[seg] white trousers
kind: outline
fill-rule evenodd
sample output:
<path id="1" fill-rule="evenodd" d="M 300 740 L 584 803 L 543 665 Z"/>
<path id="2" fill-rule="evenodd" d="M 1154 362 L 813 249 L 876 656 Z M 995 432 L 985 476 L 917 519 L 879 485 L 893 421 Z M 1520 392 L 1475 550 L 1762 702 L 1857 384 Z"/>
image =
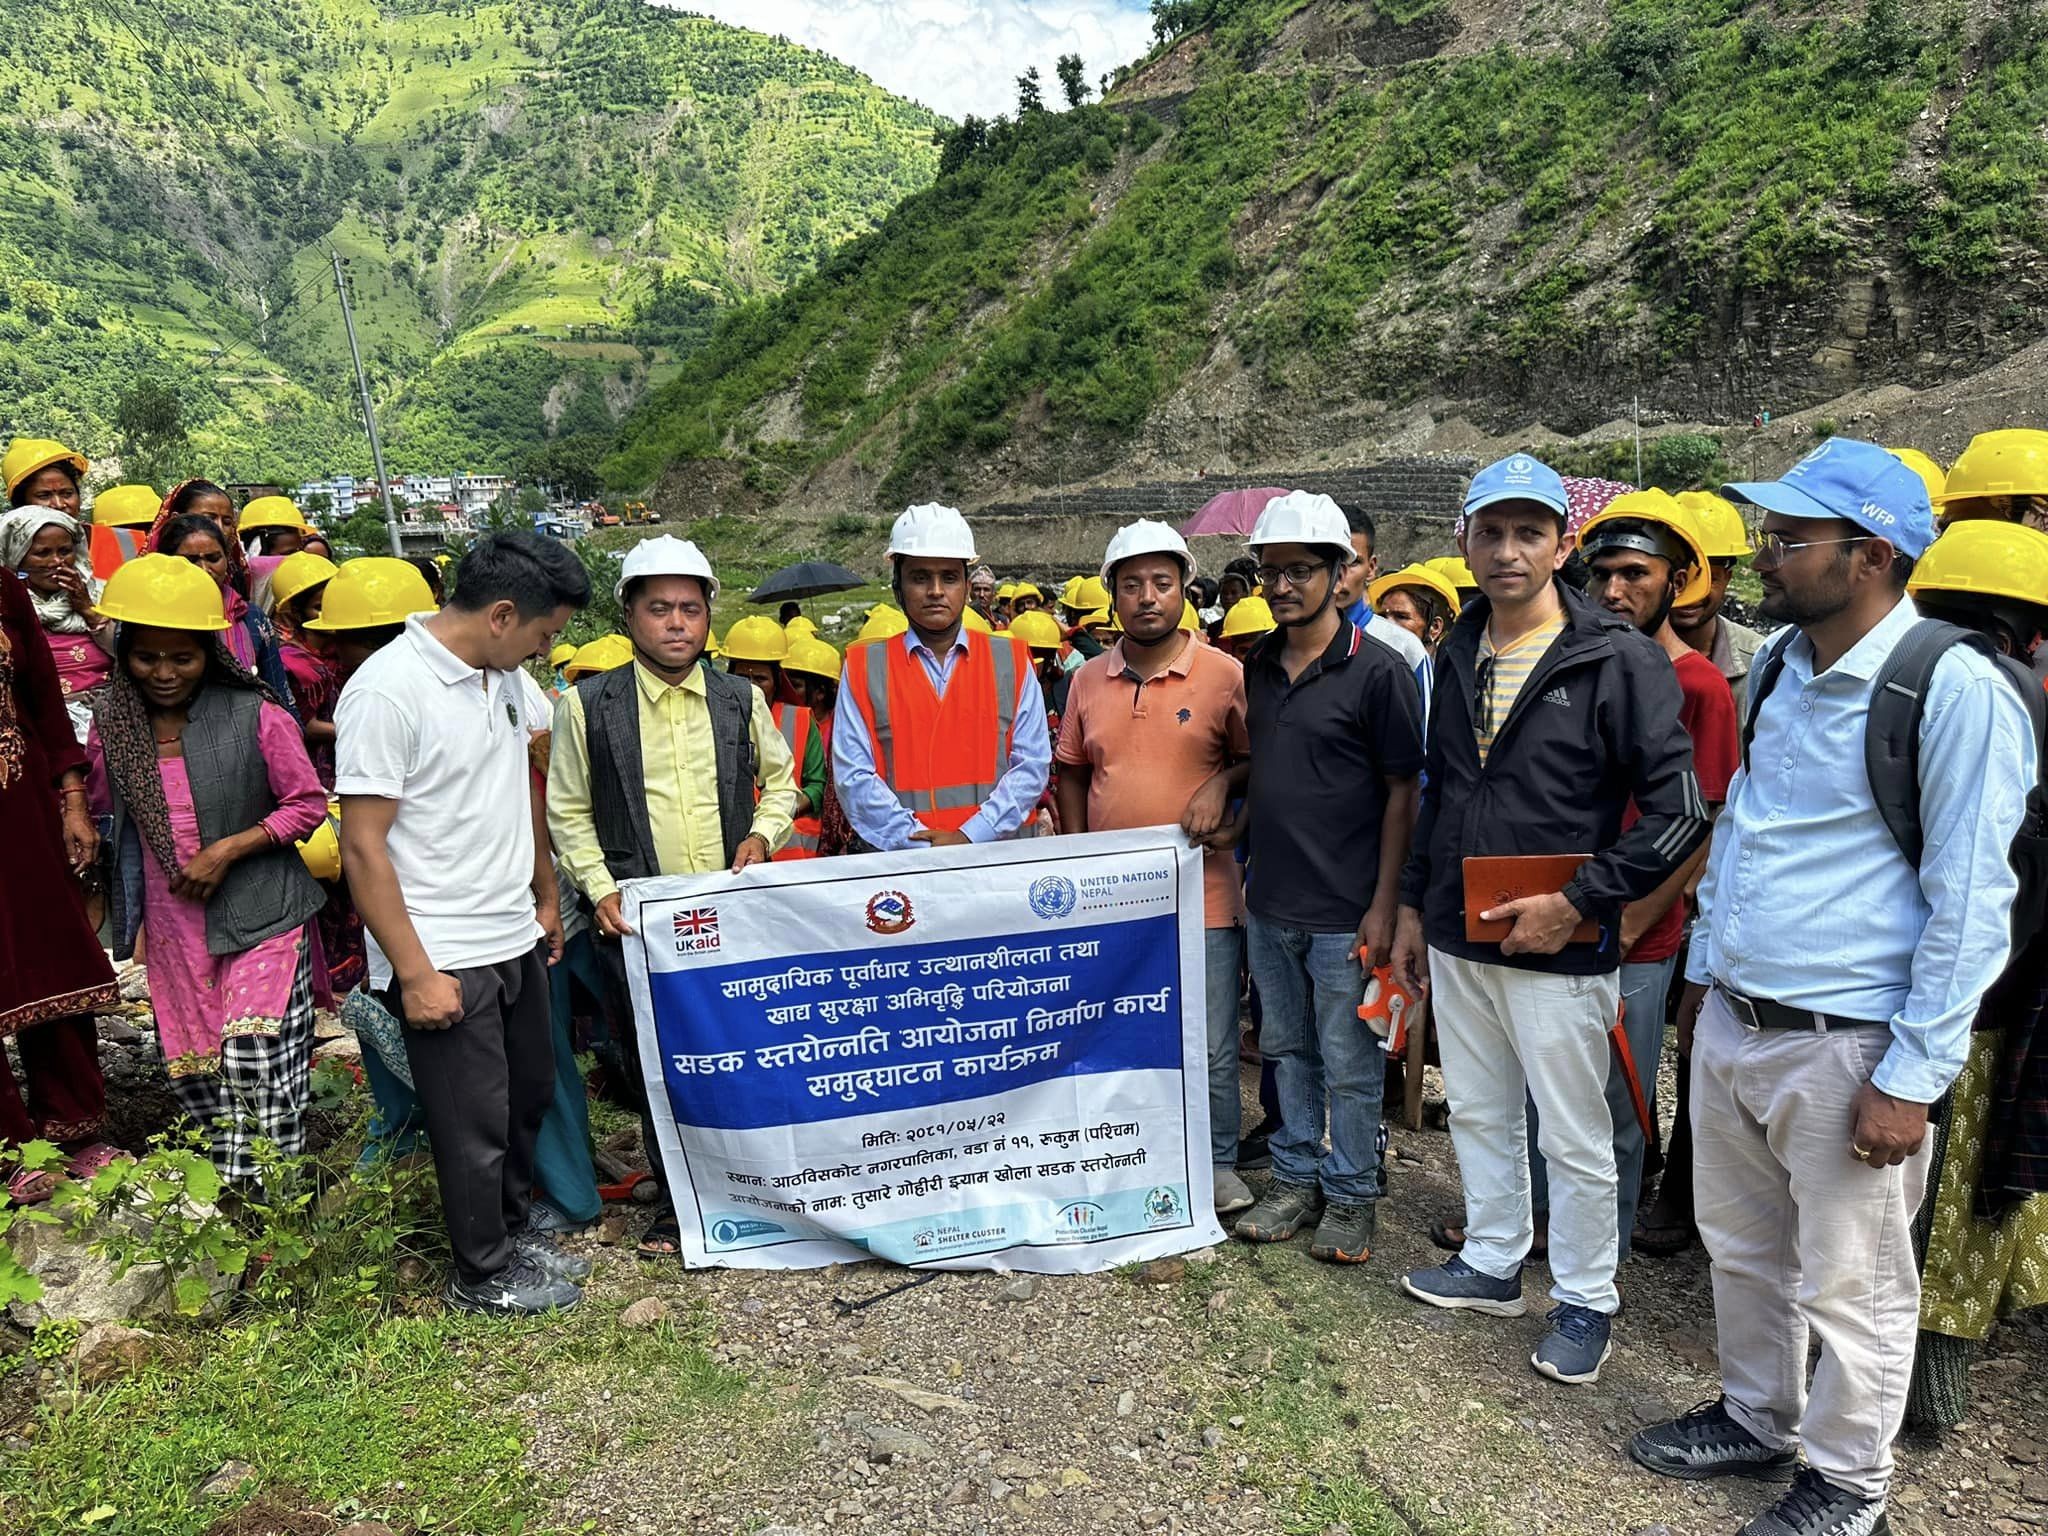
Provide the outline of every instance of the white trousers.
<path id="1" fill-rule="evenodd" d="M 1464 1262 L 1494 1278 L 1513 1278 L 1526 1258 L 1534 1237 L 1524 1097 L 1535 1100 L 1550 1189 L 1549 1261 L 1555 1298 L 1610 1315 L 1618 1309 L 1617 1173 L 1613 1147 L 1614 1125 L 1606 1097 L 1611 1047 L 1607 1036 L 1617 1017 L 1619 974 L 1565 977 L 1470 961 L 1431 949 L 1432 1014 L 1437 1026 L 1454 1143 L 1466 1202 Z"/>
<path id="2" fill-rule="evenodd" d="M 1712 1264 L 1720 1363 L 1728 1410 L 1739 1423 L 1773 1448 L 1802 1443 L 1809 1463 L 1832 1483 L 1868 1498 L 1884 1497 L 1893 1466 L 1892 1446 L 1903 1422 L 1916 1347 L 1921 1285 L 1909 1231 L 1925 1187 L 1932 1140 L 1903 1165 L 1873 1170 L 1851 1154 L 1852 1102 L 1891 1044 L 1890 1030 L 1877 1027 L 1818 1032 L 1748 1029 L 1716 990 L 1709 993 L 1695 1032 L 1691 1070 L 1696 1220 Z M 1808 1392 L 1808 1331 L 1819 1335 L 1822 1349 Z"/>

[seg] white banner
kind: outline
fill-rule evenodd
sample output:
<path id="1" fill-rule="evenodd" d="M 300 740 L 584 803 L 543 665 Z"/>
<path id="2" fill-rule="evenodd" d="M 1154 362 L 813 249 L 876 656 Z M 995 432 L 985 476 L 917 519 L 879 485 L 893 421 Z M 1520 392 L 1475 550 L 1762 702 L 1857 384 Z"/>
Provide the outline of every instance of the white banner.
<path id="1" fill-rule="evenodd" d="M 755 866 L 741 875 L 663 877 L 626 883 L 622 913 L 637 935 L 625 946 L 640 1048 L 666 1182 L 675 1195 L 685 1264 L 795 1269 L 875 1257 L 907 1265 L 1077 1273 L 1217 1243 L 1209 1151 L 1201 857 L 1176 828 L 1162 828 Z"/>

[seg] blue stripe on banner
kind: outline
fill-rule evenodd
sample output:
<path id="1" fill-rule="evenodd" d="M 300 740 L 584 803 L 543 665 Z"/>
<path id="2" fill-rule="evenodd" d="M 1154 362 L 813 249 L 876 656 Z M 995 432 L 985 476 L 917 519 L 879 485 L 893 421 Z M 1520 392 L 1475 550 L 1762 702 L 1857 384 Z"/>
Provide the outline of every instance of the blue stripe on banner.
<path id="1" fill-rule="evenodd" d="M 1177 966 L 1177 917 L 1162 915 L 1097 927 L 886 949 L 879 953 L 830 952 L 652 973 L 648 979 L 667 1092 L 678 1126 L 745 1129 L 837 1119 L 980 1098 L 1060 1077 L 1154 1069 L 1181 1071 L 1182 1007 Z"/>

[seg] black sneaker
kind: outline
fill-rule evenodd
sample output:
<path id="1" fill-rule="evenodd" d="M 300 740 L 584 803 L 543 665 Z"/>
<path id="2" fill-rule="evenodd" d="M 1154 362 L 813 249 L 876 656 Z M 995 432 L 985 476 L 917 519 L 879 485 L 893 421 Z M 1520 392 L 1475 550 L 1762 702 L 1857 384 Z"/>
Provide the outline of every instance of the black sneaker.
<path id="1" fill-rule="evenodd" d="M 1312 1257 L 1325 1262 L 1359 1264 L 1370 1259 L 1376 1228 L 1376 1205 L 1369 1202 L 1341 1202 L 1332 1200 L 1327 1203 L 1312 1239 L 1310 1251 Z"/>
<path id="2" fill-rule="evenodd" d="M 1629 1442 L 1629 1454 L 1639 1464 L 1662 1475 L 1682 1480 L 1703 1480 L 1732 1476 L 1777 1482 L 1791 1481 L 1797 1470 L 1797 1451 L 1792 1448 L 1773 1450 L 1734 1420 L 1727 1411 L 1724 1398 L 1702 1403 L 1675 1420 L 1638 1431 Z"/>
<path id="3" fill-rule="evenodd" d="M 556 1234 L 542 1225 L 537 1225 L 530 1214 L 527 1224 L 512 1235 L 517 1251 L 551 1277 L 579 1283 L 588 1278 L 592 1271 L 591 1260 L 562 1248 Z"/>
<path id="4" fill-rule="evenodd" d="M 516 1251 L 514 1259 L 495 1274 L 471 1283 L 451 1274 L 444 1292 L 446 1304 L 458 1310 L 499 1315 L 525 1315 L 564 1309 L 576 1304 L 582 1297 L 581 1289 L 569 1281 L 550 1275 L 524 1253 Z"/>
<path id="5" fill-rule="evenodd" d="M 1799 1469 L 1792 1488 L 1771 1507 L 1743 1526 L 1737 1536 L 1892 1536 L 1883 1500 L 1868 1500 L 1830 1483 L 1811 1467 Z"/>
<path id="6" fill-rule="evenodd" d="M 1241 1171 L 1256 1171 L 1269 1169 L 1271 1165 L 1271 1156 L 1268 1138 L 1262 1127 L 1239 1140 L 1235 1166 Z"/>
<path id="7" fill-rule="evenodd" d="M 1275 1180 L 1255 1205 L 1238 1220 L 1233 1230 L 1235 1235 L 1248 1241 L 1265 1243 L 1289 1241 L 1304 1226 L 1320 1217 L 1323 1207 L 1323 1198 L 1318 1187 L 1294 1185 Z"/>

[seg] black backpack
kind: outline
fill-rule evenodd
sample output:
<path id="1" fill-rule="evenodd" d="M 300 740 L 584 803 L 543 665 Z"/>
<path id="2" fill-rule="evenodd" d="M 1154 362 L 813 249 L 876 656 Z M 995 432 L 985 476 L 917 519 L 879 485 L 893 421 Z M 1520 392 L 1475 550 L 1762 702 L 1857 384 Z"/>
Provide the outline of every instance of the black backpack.
<path id="1" fill-rule="evenodd" d="M 2021 882 L 2013 913 L 2015 934 L 2032 935 L 2048 910 L 2048 767 L 2048 690 L 2025 663 L 2001 653 L 1985 636 L 1942 620 L 1920 619 L 1900 641 L 1876 674 L 1864 734 L 1865 771 L 1878 811 L 1906 860 L 1917 869 L 1925 846 L 1920 811 L 1919 745 L 1927 692 L 1938 660 L 1954 645 L 1967 645 L 1988 657 L 2016 688 L 2027 710 L 2037 749 L 2038 779 L 2028 792 L 2026 813 L 2013 847 L 2013 863 Z M 1783 642 L 1761 653 L 1751 680 L 1741 739 L 1742 766 L 1747 769 L 1757 716 L 1783 670 Z"/>

